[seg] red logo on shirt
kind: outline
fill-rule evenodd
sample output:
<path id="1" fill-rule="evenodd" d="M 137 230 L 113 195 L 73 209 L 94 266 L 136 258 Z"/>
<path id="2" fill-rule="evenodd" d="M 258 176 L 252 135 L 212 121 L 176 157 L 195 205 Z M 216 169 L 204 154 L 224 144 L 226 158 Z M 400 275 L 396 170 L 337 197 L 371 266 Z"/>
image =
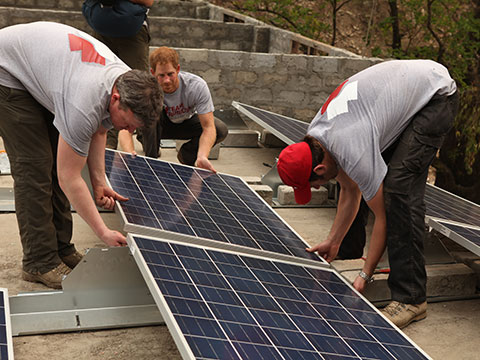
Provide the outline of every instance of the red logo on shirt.
<path id="1" fill-rule="evenodd" d="M 81 51 L 81 58 L 82 62 L 97 63 L 105 66 L 105 58 L 98 53 L 93 45 L 88 41 L 78 36 L 72 34 L 68 34 L 70 46 L 70 51 Z"/>
<path id="2" fill-rule="evenodd" d="M 321 109 L 321 114 L 323 115 L 327 109 L 328 106 L 331 101 L 336 97 L 337 97 L 343 87 L 348 80 L 349 79 L 347 79 L 336 88 L 330 95 L 327 100 L 324 104 Z"/>
<path id="3" fill-rule="evenodd" d="M 168 107 L 170 106 L 165 105 L 165 109 L 168 117 L 170 118 L 187 113 L 191 111 L 191 107 L 186 107 L 182 102 L 180 105 L 174 106 Z"/>

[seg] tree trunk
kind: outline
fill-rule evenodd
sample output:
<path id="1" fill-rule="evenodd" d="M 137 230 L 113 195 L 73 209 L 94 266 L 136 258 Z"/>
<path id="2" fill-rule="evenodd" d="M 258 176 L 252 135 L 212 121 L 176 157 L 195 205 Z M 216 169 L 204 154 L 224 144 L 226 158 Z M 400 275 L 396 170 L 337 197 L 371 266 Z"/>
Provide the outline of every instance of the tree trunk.
<path id="1" fill-rule="evenodd" d="M 401 49 L 401 37 L 399 27 L 398 11 L 397 2 L 396 0 L 389 0 L 388 2 L 390 9 L 390 16 L 392 20 L 392 49 Z"/>

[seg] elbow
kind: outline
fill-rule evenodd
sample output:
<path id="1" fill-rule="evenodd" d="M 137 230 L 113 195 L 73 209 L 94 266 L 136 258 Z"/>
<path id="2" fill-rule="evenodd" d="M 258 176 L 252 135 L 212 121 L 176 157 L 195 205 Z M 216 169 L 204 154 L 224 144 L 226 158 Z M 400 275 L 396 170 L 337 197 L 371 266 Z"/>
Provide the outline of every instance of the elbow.
<path id="1" fill-rule="evenodd" d="M 57 174 L 57 177 L 59 185 L 63 192 L 66 194 L 68 193 L 69 177 L 67 174 L 61 171 L 60 170 Z"/>

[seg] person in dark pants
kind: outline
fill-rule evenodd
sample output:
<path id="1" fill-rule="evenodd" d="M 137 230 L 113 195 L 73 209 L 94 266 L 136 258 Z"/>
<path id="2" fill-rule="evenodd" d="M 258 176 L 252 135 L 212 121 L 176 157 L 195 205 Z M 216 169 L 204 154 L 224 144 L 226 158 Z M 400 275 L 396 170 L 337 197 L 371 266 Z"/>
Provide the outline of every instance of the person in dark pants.
<path id="1" fill-rule="evenodd" d="M 172 139 L 191 140 L 182 145 L 177 156 L 179 161 L 184 164 L 215 171 L 208 158 L 209 153 L 212 147 L 225 139 L 228 134 L 227 126 L 220 120 L 213 116 L 214 107 L 211 95 L 206 82 L 198 76 L 187 72 L 180 71 L 179 59 L 178 54 L 175 50 L 167 47 L 161 47 L 150 53 L 150 65 L 152 74 L 156 77 L 164 92 L 164 109 L 156 128 L 149 131 L 143 131 L 142 145 L 146 156 L 157 158 L 159 154 L 160 143 L 161 139 Z M 125 151 L 134 152 L 131 136 L 123 138 L 121 133 L 120 142 Z"/>
<path id="2" fill-rule="evenodd" d="M 47 22 L 38 22 L 7 27 L 0 30 L 0 132 L 9 157 L 14 184 L 15 208 L 23 250 L 22 277 L 25 281 L 40 282 L 49 287 L 60 289 L 63 277 L 83 259 L 72 243 L 72 221 L 70 204 L 107 246 L 125 246 L 125 235 L 106 226 L 95 205 L 112 210 L 116 200 L 124 201 L 129 200 L 115 192 L 105 182 L 105 143 L 107 130 L 112 127 L 132 131 L 141 126 L 152 126 L 160 114 L 162 107 L 162 92 L 155 78 L 146 71 L 132 70 L 117 57 L 104 45 L 89 35 L 70 26 Z M 94 199 L 81 175 L 84 165 L 88 166 Z M 49 49 L 45 53 L 45 43 Z"/>
<path id="3" fill-rule="evenodd" d="M 116 5 L 114 0 L 86 0 L 83 7 L 83 13 L 87 20 L 94 30 L 94 37 L 103 43 L 127 65 L 132 69 L 136 69 L 145 71 L 149 70 L 148 56 L 149 56 L 150 35 L 148 23 L 147 10 L 142 20 L 141 15 L 141 6 L 148 10 L 153 4 L 154 0 L 122 0 L 133 5 L 126 8 L 136 10 L 136 13 L 131 15 L 130 18 L 140 17 L 141 23 L 140 30 L 135 27 L 130 28 L 125 24 L 129 22 L 128 13 L 122 14 L 128 19 L 110 17 L 111 12 L 119 12 L 119 10 L 114 8 Z M 117 149 L 118 144 L 119 130 L 112 129 L 107 132 L 107 138 L 106 147 L 112 149 Z M 95 8 L 99 3 L 99 9 Z M 138 128 L 137 133 L 142 131 Z"/>
<path id="4" fill-rule="evenodd" d="M 307 250 L 311 252 L 317 252 L 329 262 L 335 259 L 344 238 L 358 213 L 361 197 L 365 200 L 375 217 L 367 258 L 363 268 L 352 285 L 359 291 L 363 291 L 370 279 L 387 244 L 391 272 L 388 281 L 393 301 L 383 309 L 384 315 L 401 328 L 412 322 L 426 317 L 426 276 L 423 252 L 425 206 L 424 195 L 428 170 L 453 123 L 458 110 L 458 97 L 456 85 L 444 66 L 429 60 L 397 60 L 380 63 L 364 70 L 346 80 L 332 93 L 311 123 L 304 141 L 287 147 L 280 154 L 277 166 L 280 177 L 285 184 L 294 187 L 296 202 L 307 203 L 311 198 L 311 187 L 317 188 L 334 177 L 341 186 L 337 213 L 331 230 L 326 239 Z"/>

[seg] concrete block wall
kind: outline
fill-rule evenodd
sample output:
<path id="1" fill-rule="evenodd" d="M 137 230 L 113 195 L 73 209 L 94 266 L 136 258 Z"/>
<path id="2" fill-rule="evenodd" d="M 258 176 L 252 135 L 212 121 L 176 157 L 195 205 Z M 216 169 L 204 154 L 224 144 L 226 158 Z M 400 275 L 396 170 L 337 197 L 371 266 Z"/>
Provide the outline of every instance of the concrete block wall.
<path id="1" fill-rule="evenodd" d="M 204 20 L 210 19 L 210 8 L 207 2 L 201 1 L 176 1 L 156 0 L 150 10 L 149 15 L 152 16 L 160 16 L 167 17 L 169 16 L 179 18 L 206 19 Z"/>
<path id="2" fill-rule="evenodd" d="M 150 21 L 151 46 L 166 46 L 173 47 L 219 49 L 241 51 L 254 51 L 258 42 L 255 38 L 257 32 L 254 26 L 241 24 L 216 22 L 208 20 L 185 19 L 181 18 L 157 17 L 151 16 Z M 52 21 L 69 25 L 91 34 L 93 32 L 80 11 L 72 11 L 9 7 L 0 7 L 0 28 L 17 24 L 39 21 Z M 263 42 L 262 48 L 267 48 Z"/>
<path id="3" fill-rule="evenodd" d="M 344 49 L 339 48 L 317 41 L 305 37 L 296 33 L 274 27 L 251 17 L 212 4 L 208 4 L 210 11 L 209 20 L 225 21 L 226 16 L 234 19 L 242 23 L 255 25 L 258 27 L 265 27 L 269 37 L 268 48 L 265 52 L 272 53 L 291 53 L 292 47 L 292 42 L 296 42 L 319 51 L 325 55 L 334 56 L 343 56 L 360 58 L 360 56 Z"/>
<path id="4" fill-rule="evenodd" d="M 38 21 L 51 21 L 66 24 L 77 28 L 88 33 L 92 33 L 92 29 L 88 25 L 81 12 L 77 11 L 54 10 L 38 9 L 25 8 L 7 7 L 0 7 L 0 28 L 17 24 L 28 23 Z"/>
<path id="5" fill-rule="evenodd" d="M 315 56 L 274 53 L 264 53 L 272 50 L 272 46 L 278 50 L 287 52 L 292 34 L 257 22 L 241 23 L 181 18 L 151 16 L 150 26 L 153 46 L 165 45 L 176 48 L 180 52 L 182 69 L 201 75 L 208 82 L 217 109 L 230 109 L 233 100 L 242 102 L 306 121 L 310 121 L 331 92 L 347 77 L 382 60 L 344 56 Z M 92 30 L 87 24 L 80 11 L 82 0 L 0 0 L 0 27 L 43 20 L 64 23 L 92 34 Z M 228 10 L 200 1 L 167 1 L 158 3 L 164 10 L 186 8 L 186 15 L 195 12 L 197 15 L 208 7 L 211 15 L 212 7 L 217 12 Z M 284 46 L 278 39 L 284 36 Z M 57 10 L 46 10 L 51 7 Z M 271 35 L 280 31 L 276 36 Z"/>
<path id="6" fill-rule="evenodd" d="M 151 45 L 156 46 L 163 46 L 187 48 L 200 48 L 226 50 L 247 51 L 254 51 L 258 40 L 254 38 L 257 33 L 253 25 L 249 25 L 233 23 L 226 23 L 207 20 L 159 17 L 149 16 L 150 23 Z M 264 49 L 266 44 L 262 44 Z"/>
<path id="7" fill-rule="evenodd" d="M 380 59 L 298 55 L 282 54 L 269 54 L 199 49 L 175 48 L 179 53 L 182 70 L 193 72 L 206 80 L 211 91 L 216 108 L 230 108 L 233 100 L 259 107 L 301 120 L 310 121 L 333 90 L 344 80 L 355 73 L 381 61 Z"/>
<path id="8" fill-rule="evenodd" d="M 292 32 L 276 28 L 249 17 L 221 7 L 216 6 L 204 1 L 160 1 L 156 0 L 149 13 L 152 36 L 152 45 L 157 46 L 163 45 L 193 48 L 203 48 L 273 53 L 291 53 L 293 44 L 297 43 L 319 51 L 323 54 L 333 56 L 360 57 L 355 54 L 302 36 Z M 1 15 L 1 27 L 16 24 L 25 18 L 29 21 L 55 21 L 75 26 L 79 24 L 77 20 L 74 25 L 70 20 L 70 16 L 79 17 L 75 12 L 80 12 L 83 0 L 0 0 Z M 73 11 L 70 15 L 60 14 L 55 11 Z M 227 17 L 241 23 L 229 22 L 225 23 Z M 80 27 L 83 31 L 86 27 L 86 22 L 82 22 Z M 25 11 L 30 11 L 29 16 L 21 14 Z M 7 8 L 11 9 L 6 13 L 2 12 Z M 54 11 L 47 14 L 41 11 Z"/>

